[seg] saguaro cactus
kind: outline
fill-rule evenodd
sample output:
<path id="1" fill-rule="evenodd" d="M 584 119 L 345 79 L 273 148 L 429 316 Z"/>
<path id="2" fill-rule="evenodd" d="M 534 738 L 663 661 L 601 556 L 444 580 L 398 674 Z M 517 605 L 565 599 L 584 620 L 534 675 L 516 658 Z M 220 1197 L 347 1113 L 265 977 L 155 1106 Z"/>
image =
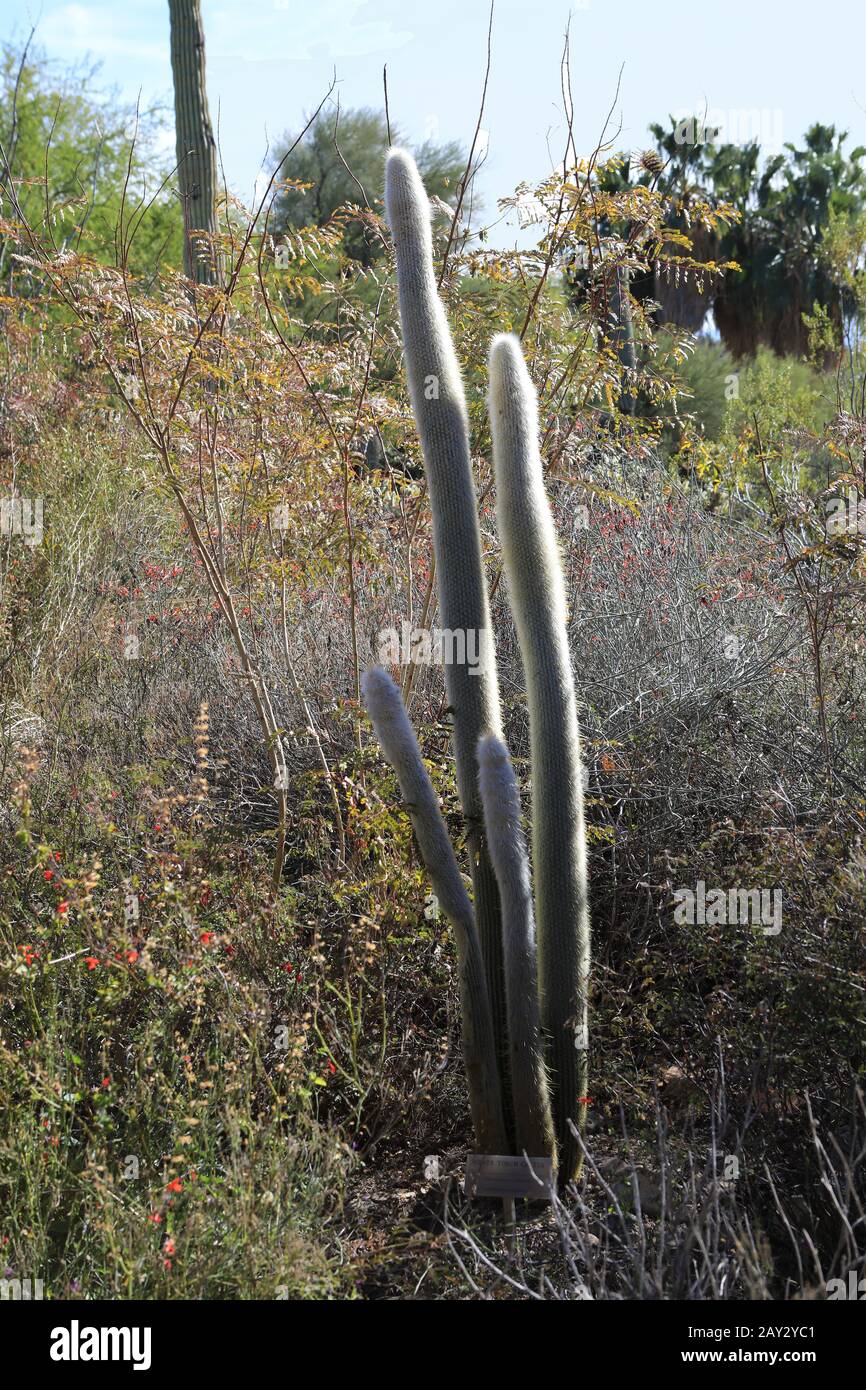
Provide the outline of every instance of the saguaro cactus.
<path id="1" fill-rule="evenodd" d="M 187 276 L 201 284 L 215 284 L 218 280 L 219 263 L 215 247 L 217 229 L 216 202 L 217 180 L 216 146 L 208 110 L 205 76 L 205 45 L 200 0 L 169 0 L 171 41 L 170 45 L 175 101 L 177 165 L 184 221 L 184 265 Z M 204 232 L 204 237 L 194 237 L 196 231 Z"/>
<path id="2" fill-rule="evenodd" d="M 575 695 L 567 641 L 564 588 L 553 522 L 543 485 L 536 397 L 516 338 L 495 338 L 490 355 L 490 398 L 499 527 L 527 685 L 532 759 L 535 915 L 516 779 L 501 735 L 498 695 L 462 382 L 433 273 L 429 204 L 411 156 L 397 149 L 388 156 L 385 205 L 394 237 L 407 374 L 428 476 L 443 623 L 453 631 L 483 633 L 485 661 L 479 675 L 465 665 L 445 665 L 446 686 L 453 715 L 457 778 L 470 847 L 478 933 L 450 844 L 397 688 L 379 668 L 364 677 L 365 700 L 385 754 L 395 769 L 435 891 L 455 928 L 464 1014 L 464 1047 L 476 1135 L 484 1152 L 505 1139 L 504 1115 L 516 1153 L 558 1158 L 561 1187 L 578 1171 L 579 1146 L 573 1130 L 585 1113 L 589 937 L 581 769 Z M 482 954 L 487 991 L 479 987 Z M 505 1096 L 506 1059 L 512 1094 Z"/>

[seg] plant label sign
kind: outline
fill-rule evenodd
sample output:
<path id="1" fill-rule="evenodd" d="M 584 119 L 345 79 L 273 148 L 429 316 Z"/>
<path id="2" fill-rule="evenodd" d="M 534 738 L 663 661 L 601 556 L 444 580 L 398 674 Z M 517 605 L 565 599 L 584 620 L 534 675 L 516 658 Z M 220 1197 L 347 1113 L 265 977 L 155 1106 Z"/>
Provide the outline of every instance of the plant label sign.
<path id="1" fill-rule="evenodd" d="M 464 1188 L 466 1197 L 525 1198 L 550 1201 L 554 1186 L 553 1164 L 551 1157 L 529 1157 L 504 1155 L 469 1154 L 466 1164 Z"/>

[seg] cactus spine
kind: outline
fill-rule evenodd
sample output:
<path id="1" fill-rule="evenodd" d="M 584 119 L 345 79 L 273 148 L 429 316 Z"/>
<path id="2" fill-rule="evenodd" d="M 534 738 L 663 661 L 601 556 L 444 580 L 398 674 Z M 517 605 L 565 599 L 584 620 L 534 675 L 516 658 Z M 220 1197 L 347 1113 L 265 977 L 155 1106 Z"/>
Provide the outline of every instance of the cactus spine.
<path id="1" fill-rule="evenodd" d="M 533 863 L 537 923 L 541 1019 L 548 1041 L 553 1087 L 554 1123 L 560 1163 L 560 1182 L 568 1181 L 577 1169 L 580 1149 L 571 1127 L 585 1117 L 586 1069 L 589 932 L 581 763 L 575 693 L 567 636 L 565 595 L 555 529 L 545 491 L 538 439 L 537 399 L 517 338 L 501 334 L 491 346 L 489 397 L 497 494 L 497 522 L 526 681 L 530 724 L 533 806 Z"/>
<path id="2" fill-rule="evenodd" d="M 442 909 L 454 927 L 457 950 L 463 1026 L 463 1051 L 474 1127 L 480 1147 L 487 1153 L 505 1153 L 506 1140 L 492 1020 L 482 957 L 472 909 L 441 814 L 438 801 L 422 760 L 420 749 L 405 710 L 399 690 L 384 670 L 378 667 L 364 674 L 362 685 L 364 699 L 382 749 L 397 776 L 401 791 L 410 813 L 421 856 Z"/>
<path id="3" fill-rule="evenodd" d="M 433 272 L 429 203 L 411 156 L 393 149 L 386 168 L 386 209 L 396 248 L 399 300 L 410 394 L 424 454 L 431 504 L 441 612 L 447 629 L 481 638 L 481 672 L 453 662 L 444 668 L 453 719 L 457 778 L 471 852 L 475 920 L 419 750 L 396 686 L 380 668 L 366 674 L 363 694 L 385 754 L 395 769 L 435 891 L 456 930 L 464 1018 L 464 1048 L 477 1141 L 484 1150 L 503 1152 L 510 1121 L 517 1152 L 558 1160 L 560 1187 L 578 1171 L 579 1145 L 572 1128 L 584 1117 L 589 939 L 582 787 L 576 701 L 567 640 L 564 588 L 551 512 L 544 492 L 535 395 L 517 339 L 500 335 L 491 346 L 489 406 L 493 432 L 498 522 L 527 685 L 532 759 L 535 915 L 516 779 L 500 731 L 499 700 L 462 381 Z"/>
<path id="4" fill-rule="evenodd" d="M 505 996 L 498 889 L 482 836 L 482 813 L 477 778 L 476 747 L 483 732 L 500 732 L 500 710 L 487 588 L 484 575 L 476 497 L 471 464 L 467 411 L 460 370 L 434 276 L 430 204 L 413 159 L 402 149 L 392 149 L 386 164 L 385 205 L 396 253 L 400 313 L 409 390 L 423 452 L 432 510 L 439 604 L 444 628 L 462 634 L 477 633 L 482 661 L 474 672 L 466 664 L 450 663 L 445 666 L 446 690 L 452 715 L 457 782 L 466 825 L 479 935 L 483 953 L 498 1053 L 503 1061 L 506 1047 Z"/>

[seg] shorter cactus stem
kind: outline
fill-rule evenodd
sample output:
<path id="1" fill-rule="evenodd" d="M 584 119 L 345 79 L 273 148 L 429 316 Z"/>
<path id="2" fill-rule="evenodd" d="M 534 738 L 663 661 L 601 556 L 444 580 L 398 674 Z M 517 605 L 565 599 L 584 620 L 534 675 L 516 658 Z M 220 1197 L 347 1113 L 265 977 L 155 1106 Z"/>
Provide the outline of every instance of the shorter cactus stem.
<path id="1" fill-rule="evenodd" d="M 505 979 L 512 1089 L 518 1150 L 530 1157 L 554 1157 L 556 1151 L 538 1003 L 535 926 L 528 855 L 522 830 L 519 789 L 506 746 L 496 735 L 483 736 L 478 745 L 479 781 L 489 850 L 499 888 L 502 911 Z"/>
<path id="2" fill-rule="evenodd" d="M 440 905 L 453 926 L 457 951 L 461 1001 L 463 1050 L 473 1122 L 480 1151 L 499 1155 L 507 1151 L 493 1024 L 483 962 L 472 907 L 458 867 L 436 795 L 422 760 L 419 746 L 397 686 L 382 668 L 374 668 L 364 674 L 362 685 L 365 705 L 375 728 L 382 752 L 393 768 L 411 818 L 420 853 Z"/>

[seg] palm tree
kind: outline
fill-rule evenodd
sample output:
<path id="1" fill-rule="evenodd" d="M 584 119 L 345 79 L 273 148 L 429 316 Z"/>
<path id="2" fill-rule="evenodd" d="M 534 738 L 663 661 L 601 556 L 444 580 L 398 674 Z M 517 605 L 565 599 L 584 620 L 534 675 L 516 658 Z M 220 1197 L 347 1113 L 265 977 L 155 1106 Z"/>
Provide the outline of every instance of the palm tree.
<path id="1" fill-rule="evenodd" d="M 843 147 L 847 134 L 817 123 L 807 130 L 802 148 L 790 143 L 761 167 L 761 153 L 757 140 L 743 145 L 681 142 L 672 117 L 670 127 L 650 126 L 659 154 L 665 162 L 659 185 L 671 195 L 671 224 L 680 230 L 689 229 L 696 258 L 735 262 L 740 266 L 701 293 L 693 283 L 682 279 L 679 288 L 667 286 L 657 273 L 637 279 L 631 288 L 637 299 L 653 298 L 660 306 L 655 319 L 698 331 L 710 308 L 725 346 L 736 358 L 753 354 L 761 344 L 781 355 L 803 356 L 808 350 L 808 327 L 803 317 L 819 307 L 840 335 L 843 323 L 856 309 L 855 295 L 836 276 L 822 253 L 822 240 L 832 215 L 854 217 L 866 206 L 866 176 L 858 161 L 865 152 L 861 147 L 846 154 Z M 695 194 L 735 206 L 740 218 L 711 233 L 702 228 L 688 228 L 688 201 Z M 651 174 L 644 172 L 639 181 L 648 181 Z"/>

